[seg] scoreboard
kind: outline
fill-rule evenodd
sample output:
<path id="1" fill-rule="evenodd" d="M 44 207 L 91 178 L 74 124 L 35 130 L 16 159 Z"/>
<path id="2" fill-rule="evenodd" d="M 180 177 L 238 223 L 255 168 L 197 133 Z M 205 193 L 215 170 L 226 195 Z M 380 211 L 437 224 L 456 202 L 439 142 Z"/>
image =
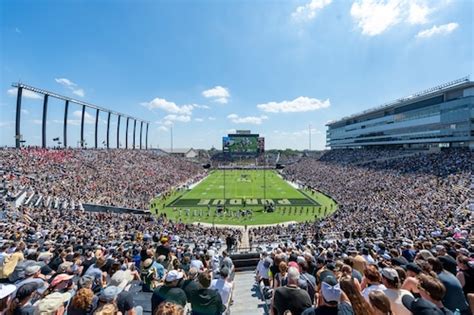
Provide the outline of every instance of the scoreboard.
<path id="1" fill-rule="evenodd" d="M 264 138 L 259 136 L 258 134 L 230 134 L 223 137 L 223 152 L 228 154 L 235 155 L 252 155 L 256 156 L 264 152 Z"/>

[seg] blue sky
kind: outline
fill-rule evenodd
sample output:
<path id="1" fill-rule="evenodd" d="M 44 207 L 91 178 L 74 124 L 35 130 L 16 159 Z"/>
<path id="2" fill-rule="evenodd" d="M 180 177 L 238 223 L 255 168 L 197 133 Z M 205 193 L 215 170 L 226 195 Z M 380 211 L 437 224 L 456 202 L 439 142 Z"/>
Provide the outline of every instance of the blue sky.
<path id="1" fill-rule="evenodd" d="M 267 148 L 308 148 L 308 125 L 312 126 L 312 148 L 323 149 L 325 145 L 325 123 L 451 80 L 474 73 L 473 54 L 473 24 L 474 0 L 390 0 L 386 1 L 366 0 L 217 1 L 41 1 L 5 0 L 0 2 L 0 145 L 14 145 L 15 91 L 10 84 L 19 81 L 151 121 L 148 144 L 165 148 L 170 146 L 170 127 L 173 126 L 174 147 L 220 148 L 223 134 L 236 129 L 250 129 L 265 136 Z M 23 98 L 22 133 L 27 144 L 41 144 L 42 99 L 32 93 Z M 52 146 L 54 137 L 62 136 L 63 102 L 49 100 L 47 141 Z M 71 106 L 69 113 L 68 143 L 77 147 L 79 136 L 78 115 L 79 107 Z M 93 111 L 88 111 L 86 122 L 86 140 L 89 146 L 93 144 Z M 101 115 L 99 143 L 105 139 L 105 115 Z M 115 145 L 116 118 L 112 117 L 111 143 Z M 125 136 L 123 127 L 120 138 L 123 145 Z"/>

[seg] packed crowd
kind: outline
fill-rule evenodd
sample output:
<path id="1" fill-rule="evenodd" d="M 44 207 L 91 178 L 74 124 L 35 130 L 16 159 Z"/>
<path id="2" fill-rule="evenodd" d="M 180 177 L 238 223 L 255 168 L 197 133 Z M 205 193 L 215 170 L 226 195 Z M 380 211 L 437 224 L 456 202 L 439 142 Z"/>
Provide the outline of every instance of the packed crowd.
<path id="1" fill-rule="evenodd" d="M 186 184 L 202 178 L 204 174 L 202 167 L 182 159 L 136 150 L 55 150 L 32 148 L 19 150 L 11 149 L 0 149 L 0 165 L 6 173 L 9 183 L 8 189 L 10 194 L 14 195 L 22 190 L 41 195 L 45 198 L 52 197 L 68 200 L 70 204 L 88 203 L 139 209 L 148 209 L 152 198 L 177 186 Z"/>
<path id="2" fill-rule="evenodd" d="M 323 241 L 316 244 L 299 241 L 289 241 L 276 247 L 270 252 L 263 251 L 256 270 L 256 276 L 273 315 L 296 314 L 310 315 L 314 314 L 363 315 L 421 315 L 472 314 L 474 307 L 474 272 L 473 249 L 469 239 L 453 235 L 443 240 L 436 237 L 413 241 L 406 239 L 400 247 L 394 243 L 378 240 L 359 240 Z"/>
<path id="3" fill-rule="evenodd" d="M 285 169 L 284 174 L 290 180 L 320 191 L 334 198 L 338 203 L 339 209 L 335 214 L 319 221 L 284 226 L 262 227 L 250 230 L 250 237 L 273 245 L 272 257 L 263 257 L 257 269 L 258 276 L 268 286 L 276 288 L 281 285 L 281 276 L 285 277 L 285 287 L 274 291 L 272 307 L 275 314 L 283 314 L 289 308 L 293 314 L 449 314 L 470 314 L 474 308 L 474 250 L 470 233 L 472 226 L 471 213 L 466 210 L 470 191 L 472 153 L 467 150 L 458 149 L 429 154 L 414 155 L 397 159 L 384 159 L 383 153 L 375 151 L 373 157 L 382 161 L 354 166 L 359 157 L 354 153 L 351 160 L 341 151 L 340 164 L 337 158 L 337 151 L 331 152 L 330 163 L 323 160 L 305 159 Z M 363 159 L 372 160 L 369 152 L 363 152 Z"/>
<path id="4" fill-rule="evenodd" d="M 207 314 L 211 306 L 222 312 L 230 302 L 231 281 L 225 279 L 232 277 L 233 265 L 226 252 L 219 250 L 228 238 L 241 239 L 241 230 L 221 230 L 169 221 L 163 216 L 106 213 L 22 207 L 6 211 L 0 225 L 0 314 L 118 314 L 141 315 L 142 309 L 133 299 L 133 286 L 139 283 L 141 291 L 152 292 L 153 314 L 168 314 L 166 308 L 177 308 L 176 314 L 184 314 L 184 306 L 192 310 L 194 314 Z"/>
<path id="5" fill-rule="evenodd" d="M 383 237 L 390 240 L 406 238 L 413 239 L 435 235 L 444 235 L 448 231 L 463 229 L 469 224 L 470 213 L 461 211 L 469 200 L 471 173 L 471 166 L 472 153 L 468 150 L 450 150 L 439 153 L 418 155 L 363 165 L 354 166 L 334 163 L 328 163 L 310 159 L 306 159 L 285 169 L 284 173 L 287 178 L 327 194 L 337 201 L 339 209 L 335 214 L 319 222 L 317 226 L 319 233 L 330 234 L 338 233 L 338 237 Z M 314 229 L 314 225 L 307 225 L 309 229 Z"/>
<path id="6" fill-rule="evenodd" d="M 290 180 L 323 192 L 338 201 L 338 211 L 327 218 L 313 222 L 249 229 L 249 241 L 273 245 L 265 251 L 257 267 L 257 281 L 261 283 L 273 314 L 350 314 L 363 315 L 471 314 L 474 307 L 474 247 L 471 241 L 471 216 L 463 209 L 469 198 L 472 152 L 465 150 L 449 150 L 439 153 L 414 155 L 396 159 L 383 159 L 393 154 L 361 151 L 365 161 L 381 160 L 361 165 L 355 152 L 349 158 L 341 151 L 340 161 L 332 151 L 330 160 L 305 158 L 285 169 L 283 175 Z M 169 221 L 165 216 L 86 212 L 72 209 L 21 206 L 3 211 L 0 220 L 0 314 L 117 314 L 140 315 L 143 310 L 133 298 L 133 290 L 138 283 L 142 291 L 151 292 L 152 315 L 171 314 L 223 314 L 232 302 L 234 266 L 227 252 L 220 249 L 225 243 L 230 250 L 234 241 L 241 242 L 242 230 L 212 228 Z M 203 176 L 199 167 L 179 159 L 136 151 L 52 150 L 31 149 L 22 151 L 0 150 L 1 164 L 7 179 L 9 195 L 25 189 L 31 189 L 46 196 L 58 196 L 80 201 L 142 208 L 154 196 Z"/>
<path id="7" fill-rule="evenodd" d="M 411 155 L 415 151 L 408 151 L 402 148 L 389 148 L 387 149 L 369 149 L 365 150 L 353 149 L 340 149 L 327 151 L 321 156 L 316 158 L 323 162 L 333 163 L 340 164 L 358 164 L 360 163 L 395 157 L 403 155 Z"/>

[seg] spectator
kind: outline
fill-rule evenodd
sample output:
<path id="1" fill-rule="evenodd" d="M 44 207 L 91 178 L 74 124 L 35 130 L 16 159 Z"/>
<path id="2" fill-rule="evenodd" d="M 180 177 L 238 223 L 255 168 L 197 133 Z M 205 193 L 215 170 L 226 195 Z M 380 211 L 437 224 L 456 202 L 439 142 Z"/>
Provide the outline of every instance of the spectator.
<path id="1" fill-rule="evenodd" d="M 65 306 L 71 298 L 71 293 L 63 293 L 55 292 L 46 296 L 40 300 L 35 304 L 35 314 L 53 314 L 62 315 L 65 310 Z"/>
<path id="2" fill-rule="evenodd" d="M 364 271 L 364 276 L 361 287 L 364 288 L 362 292 L 363 297 L 367 300 L 369 295 L 371 291 L 382 291 L 386 290 L 386 286 L 381 283 L 381 277 L 380 273 L 375 265 L 368 265 Z"/>
<path id="3" fill-rule="evenodd" d="M 198 279 L 201 288 L 197 290 L 195 294 L 191 296 L 192 315 L 215 315 L 222 314 L 225 310 L 221 297 L 218 292 L 210 288 L 212 276 L 210 271 L 204 271 L 199 274 Z"/>
<path id="4" fill-rule="evenodd" d="M 428 261 L 432 266 L 435 273 L 436 273 L 439 280 L 443 285 L 446 290 L 442 302 L 445 307 L 453 312 L 457 309 L 463 314 L 470 314 L 469 306 L 465 298 L 462 288 L 461 284 L 454 274 L 444 269 L 442 262 L 437 258 L 429 258 Z"/>
<path id="5" fill-rule="evenodd" d="M 316 307 L 311 307 L 306 309 L 302 314 L 305 315 L 350 315 L 354 314 L 352 307 L 343 295 L 340 286 L 335 277 L 330 275 L 322 278 L 321 285 L 320 289 L 317 295 L 317 303 Z"/>
<path id="6" fill-rule="evenodd" d="M 371 306 L 363 297 L 360 292 L 360 291 L 355 282 L 351 277 L 343 277 L 340 281 L 340 288 L 345 294 L 349 300 L 353 310 L 354 315 L 375 315 L 375 313 Z"/>
<path id="7" fill-rule="evenodd" d="M 33 305 L 36 298 L 35 294 L 39 286 L 35 283 L 27 283 L 17 289 L 15 298 L 13 300 L 6 314 L 23 315 L 33 315 L 35 310 Z"/>
<path id="8" fill-rule="evenodd" d="M 409 310 L 403 305 L 402 301 L 402 297 L 405 295 L 414 296 L 408 291 L 400 289 L 400 283 L 399 276 L 396 270 L 391 268 L 383 268 L 381 273 L 382 277 L 382 282 L 386 288 L 383 292 L 387 297 L 390 301 L 391 309 L 394 315 L 411 315 Z"/>
<path id="9" fill-rule="evenodd" d="M 192 267 L 189 271 L 187 277 L 187 279 L 183 281 L 181 287 L 185 293 L 187 298 L 187 302 L 191 303 L 191 296 L 194 295 L 197 290 L 201 288 L 200 284 L 197 281 L 198 271 L 196 268 Z"/>
<path id="10" fill-rule="evenodd" d="M 158 288 L 153 291 L 152 300 L 152 313 L 154 314 L 158 307 L 162 302 L 169 302 L 177 304 L 183 307 L 186 305 L 187 300 L 185 292 L 178 286 L 181 279 L 183 279 L 183 273 L 175 270 L 170 270 L 166 276 L 164 285 Z"/>
<path id="11" fill-rule="evenodd" d="M 94 295 L 93 291 L 87 288 L 79 289 L 69 305 L 67 312 L 70 315 L 90 315 L 94 312 L 97 307 L 98 303 L 98 297 Z"/>
<path id="12" fill-rule="evenodd" d="M 288 281 L 287 285 L 275 289 L 272 302 L 272 308 L 273 314 L 278 315 L 283 315 L 287 310 L 291 311 L 291 314 L 297 315 L 302 313 L 307 308 L 311 307 L 311 300 L 308 293 L 304 290 L 298 287 L 298 281 L 300 278 L 300 274 L 297 268 L 291 266 L 288 270 Z"/>
<path id="13" fill-rule="evenodd" d="M 0 314 L 5 314 L 11 303 L 13 294 L 14 294 L 16 290 L 16 286 L 11 284 L 0 284 Z"/>
<path id="14" fill-rule="evenodd" d="M 390 301 L 386 295 L 381 291 L 377 290 L 372 290 L 369 294 L 369 301 L 374 310 L 376 315 L 392 315 L 394 314 L 391 309 Z"/>
<path id="15" fill-rule="evenodd" d="M 217 279 L 213 279 L 211 283 L 211 289 L 215 290 L 220 294 L 221 298 L 222 301 L 225 306 L 228 306 L 231 300 L 232 294 L 233 283 L 229 281 L 229 275 L 230 271 L 227 267 L 223 267 L 220 271 L 219 273 L 221 278 Z"/>
<path id="16" fill-rule="evenodd" d="M 160 305 L 156 311 L 153 315 L 185 315 L 185 312 L 183 307 L 179 305 L 169 302 L 165 302 L 160 304 Z"/>
<path id="17" fill-rule="evenodd" d="M 457 263 L 459 271 L 456 276 L 458 279 L 463 289 L 463 291 L 472 311 L 470 312 L 474 313 L 474 263 L 467 257 L 463 255 L 459 255 L 457 258 Z"/>

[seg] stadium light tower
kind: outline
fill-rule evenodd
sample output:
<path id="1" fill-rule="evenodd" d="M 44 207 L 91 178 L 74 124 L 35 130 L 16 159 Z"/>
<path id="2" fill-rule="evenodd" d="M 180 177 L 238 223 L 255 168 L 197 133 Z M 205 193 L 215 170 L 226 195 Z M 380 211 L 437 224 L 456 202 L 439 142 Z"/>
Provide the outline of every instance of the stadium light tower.
<path id="1" fill-rule="evenodd" d="M 64 147 L 67 147 L 67 135 L 68 115 L 69 103 L 73 103 L 81 106 L 80 131 L 80 139 L 77 145 L 83 147 L 87 146 L 84 137 L 84 133 L 86 114 L 86 108 L 92 109 L 96 109 L 95 136 L 95 141 L 94 145 L 97 149 L 98 143 L 97 139 L 99 116 L 100 112 L 104 112 L 108 114 L 107 123 L 107 132 L 106 143 L 108 148 L 110 145 L 109 133 L 110 125 L 110 118 L 112 114 L 119 117 L 117 129 L 117 140 L 119 140 L 119 133 L 120 117 L 126 117 L 127 119 L 126 140 L 125 147 L 128 148 L 128 123 L 131 118 L 134 122 L 134 132 L 133 146 L 135 149 L 135 144 L 136 122 L 139 121 L 141 125 L 146 124 L 145 147 L 147 147 L 148 133 L 148 127 L 149 121 L 147 121 L 127 115 L 79 100 L 60 95 L 56 93 L 22 83 L 18 82 L 11 85 L 17 89 L 16 111 L 15 132 L 15 144 L 18 149 L 23 145 L 21 130 L 21 110 L 23 90 L 30 91 L 37 94 L 43 95 L 42 134 L 42 146 L 46 148 L 46 136 L 48 100 L 52 98 L 65 101 L 63 131 L 63 143 Z M 142 130 L 140 130 L 140 137 L 142 137 Z"/>

